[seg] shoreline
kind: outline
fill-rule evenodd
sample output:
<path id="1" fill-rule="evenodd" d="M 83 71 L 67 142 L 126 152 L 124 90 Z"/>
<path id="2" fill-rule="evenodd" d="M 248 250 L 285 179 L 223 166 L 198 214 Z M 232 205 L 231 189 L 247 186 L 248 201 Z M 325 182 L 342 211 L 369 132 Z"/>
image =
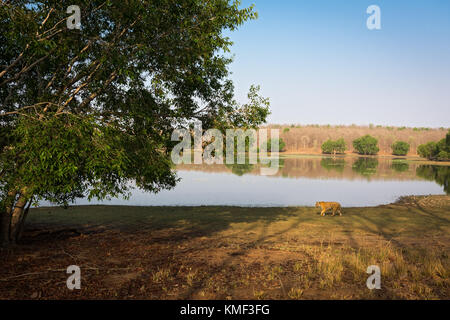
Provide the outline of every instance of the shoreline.
<path id="1" fill-rule="evenodd" d="M 135 208 L 168 209 L 174 208 L 178 209 L 182 208 L 189 209 L 203 208 L 216 209 L 224 208 L 229 209 L 308 209 L 315 208 L 315 206 L 307 205 L 265 206 L 234 205 L 159 205 L 147 205 L 107 204 L 81 204 L 77 205 L 70 205 L 66 208 L 97 208 L 101 207 L 110 208 Z M 403 199 L 414 198 L 423 198 L 446 197 L 450 197 L 449 195 L 441 194 L 424 194 L 422 195 L 408 195 L 400 196 L 396 201 L 383 204 L 375 205 L 349 206 L 343 207 L 350 209 L 362 209 L 377 208 L 396 204 Z M 31 209 L 48 209 L 63 208 L 63 206 L 56 205 L 54 206 L 45 206 L 31 207 Z"/>
<path id="2" fill-rule="evenodd" d="M 322 157 L 341 158 L 376 158 L 396 160 L 400 160 L 410 162 L 414 162 L 424 164 L 435 165 L 450 166 L 450 161 L 434 161 L 423 158 L 419 156 L 406 156 L 384 155 L 362 155 L 355 153 L 348 153 L 332 155 L 331 154 L 315 153 L 308 153 L 286 152 L 279 152 L 280 158 L 289 158 L 300 157 L 298 158 L 307 157 L 319 157 L 324 158 Z"/>

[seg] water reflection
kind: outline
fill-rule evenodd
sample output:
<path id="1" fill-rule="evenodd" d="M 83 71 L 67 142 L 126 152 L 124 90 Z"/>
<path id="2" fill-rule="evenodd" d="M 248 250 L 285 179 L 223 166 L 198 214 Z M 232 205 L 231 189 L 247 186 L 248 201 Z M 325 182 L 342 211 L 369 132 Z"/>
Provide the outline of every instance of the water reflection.
<path id="1" fill-rule="evenodd" d="M 321 160 L 320 165 L 328 171 L 334 170 L 341 173 L 343 172 L 346 164 L 346 161 L 342 158 L 334 158 L 326 157 Z"/>
<path id="2" fill-rule="evenodd" d="M 356 172 L 364 176 L 368 177 L 375 174 L 377 170 L 377 168 L 379 164 L 377 159 L 375 158 L 361 157 L 356 160 L 353 164 L 352 169 Z"/>
<path id="3" fill-rule="evenodd" d="M 339 201 L 344 206 L 364 206 L 386 204 L 394 201 L 402 195 L 449 194 L 449 186 L 450 166 L 423 165 L 417 162 L 368 157 L 335 157 L 303 156 L 280 158 L 276 175 L 264 176 L 260 170 L 273 164 L 263 163 L 251 164 L 247 162 L 243 164 L 223 165 L 200 165 L 190 164 L 175 166 L 181 181 L 173 190 L 165 190 L 155 195 L 136 190 L 132 194 L 129 200 L 118 199 L 102 202 L 95 201 L 90 202 L 85 199 L 77 200 L 77 204 L 151 205 L 165 206 L 182 205 L 190 206 L 205 205 L 268 206 L 291 206 L 304 205 L 313 206 L 316 201 Z"/>
<path id="4" fill-rule="evenodd" d="M 231 174 L 232 173 L 238 176 L 242 176 L 247 173 L 249 173 L 253 171 L 255 166 L 256 165 L 247 163 L 245 164 L 226 164 L 225 166 L 231 170 Z"/>
<path id="5" fill-rule="evenodd" d="M 320 178 L 334 178 L 333 172 L 340 174 L 340 178 L 353 180 L 359 176 L 368 180 L 417 180 L 424 179 L 430 181 L 434 181 L 444 187 L 444 191 L 449 195 L 450 166 L 440 165 L 422 165 L 414 163 L 411 164 L 407 161 L 403 159 L 397 159 L 389 160 L 370 157 L 361 157 L 354 159 L 347 160 L 343 158 L 329 157 L 321 158 L 305 158 L 295 159 L 291 158 L 279 160 L 279 172 L 276 176 L 287 178 L 313 177 Z M 257 175 L 261 166 L 268 166 L 268 164 L 249 164 L 247 158 L 247 163 L 243 164 L 237 164 L 225 165 L 226 168 L 230 169 L 231 173 L 240 176 L 247 174 Z M 210 166 L 199 166 L 190 168 L 194 170 L 212 172 L 221 172 L 220 166 L 208 168 Z M 349 172 L 347 168 L 351 168 L 352 173 L 357 173 L 357 177 Z M 177 167 L 182 170 L 189 170 L 183 166 Z M 316 165 L 320 162 L 320 167 Z"/>
<path id="6" fill-rule="evenodd" d="M 448 166 L 420 165 L 416 170 L 416 175 L 425 179 L 437 182 L 439 185 L 443 186 L 444 190 L 446 194 L 450 194 L 449 182 L 450 178 L 450 167 Z"/>
<path id="7" fill-rule="evenodd" d="M 448 189 L 449 172 L 450 166 L 422 165 L 416 162 L 409 162 L 403 159 L 373 158 L 375 157 L 319 157 L 306 156 L 302 157 L 280 158 L 278 165 L 278 171 L 274 177 L 295 178 L 330 179 L 355 180 L 364 179 L 368 181 L 382 180 L 402 181 L 423 180 L 434 181 Z M 205 165 L 181 165 L 177 166 L 177 170 L 184 171 L 198 171 L 214 173 L 230 173 L 238 176 L 251 175 L 260 175 L 260 168 L 272 166 L 272 163 L 264 163 L 250 164 L 247 158 L 245 164 Z"/>
<path id="8" fill-rule="evenodd" d="M 409 166 L 408 162 L 399 160 L 393 160 L 391 167 L 395 172 L 404 172 L 409 170 Z"/>

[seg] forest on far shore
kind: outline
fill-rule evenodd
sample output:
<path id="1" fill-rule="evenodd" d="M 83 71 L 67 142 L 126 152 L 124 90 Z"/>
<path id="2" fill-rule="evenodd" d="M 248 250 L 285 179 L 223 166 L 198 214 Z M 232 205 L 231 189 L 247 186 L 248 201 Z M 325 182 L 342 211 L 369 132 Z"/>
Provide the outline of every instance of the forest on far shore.
<path id="1" fill-rule="evenodd" d="M 412 156 L 418 156 L 417 149 L 419 145 L 427 143 L 431 141 L 437 141 L 445 138 L 449 128 L 401 127 L 374 125 L 365 126 L 351 125 L 320 125 L 272 124 L 265 127 L 269 129 L 280 129 L 280 137 L 285 143 L 284 151 L 288 153 L 318 154 L 322 153 L 321 147 L 324 142 L 330 139 L 333 140 L 344 139 L 346 145 L 346 149 L 345 153 L 354 153 L 353 142 L 354 140 L 363 136 L 368 135 L 375 137 L 378 141 L 379 150 L 378 155 L 392 155 L 392 144 L 398 141 L 405 141 L 411 146 L 407 155 Z"/>

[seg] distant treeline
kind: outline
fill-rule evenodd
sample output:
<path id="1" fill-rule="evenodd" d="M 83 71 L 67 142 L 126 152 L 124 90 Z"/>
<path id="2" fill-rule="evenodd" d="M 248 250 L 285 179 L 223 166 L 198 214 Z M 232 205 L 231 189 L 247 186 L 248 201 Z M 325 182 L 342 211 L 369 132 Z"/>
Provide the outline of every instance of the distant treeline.
<path id="1" fill-rule="evenodd" d="M 438 141 L 446 137 L 449 128 L 430 128 L 420 127 L 420 128 L 384 126 L 376 125 L 363 126 L 351 125 L 347 126 L 341 125 L 275 125 L 267 125 L 266 128 L 280 129 L 280 137 L 284 143 L 284 151 L 295 153 L 316 154 L 323 153 L 322 145 L 330 140 L 334 141 L 345 142 L 345 153 L 355 153 L 354 141 L 364 136 L 369 135 L 377 139 L 378 155 L 393 155 L 393 145 L 400 141 L 409 144 L 409 150 L 407 155 L 418 155 L 418 147 L 431 141 Z"/>

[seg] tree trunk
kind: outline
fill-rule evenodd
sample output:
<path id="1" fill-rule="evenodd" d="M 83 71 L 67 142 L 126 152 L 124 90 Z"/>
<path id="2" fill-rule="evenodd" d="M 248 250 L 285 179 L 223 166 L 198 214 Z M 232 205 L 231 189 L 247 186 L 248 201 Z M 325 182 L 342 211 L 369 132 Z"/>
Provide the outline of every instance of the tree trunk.
<path id="1" fill-rule="evenodd" d="M 9 192 L 1 213 L 0 228 L 0 244 L 3 248 L 17 243 L 21 236 L 25 219 L 31 204 L 31 200 L 26 194 L 25 190 L 21 190 L 20 194 L 14 191 Z"/>
<path id="2" fill-rule="evenodd" d="M 18 199 L 15 205 L 14 209 L 12 213 L 10 227 L 10 243 L 15 244 L 19 239 L 19 230 L 21 229 L 21 225 L 23 221 L 24 211 L 25 213 L 25 207 L 28 201 L 28 200 L 24 194 L 20 194 Z"/>
<path id="3" fill-rule="evenodd" d="M 7 208 L 2 208 L 1 214 L 0 229 L 0 245 L 1 247 L 5 247 L 9 245 L 9 231 L 11 216 L 11 210 Z"/>
<path id="4" fill-rule="evenodd" d="M 9 191 L 1 209 L 0 232 L 0 245 L 3 247 L 10 245 L 10 227 L 13 209 L 14 203 L 16 196 L 16 191 Z"/>
<path id="5" fill-rule="evenodd" d="M 19 229 L 16 237 L 17 241 L 21 239 L 23 233 L 25 222 L 27 216 L 31 205 L 33 201 L 33 197 L 32 199 L 31 197 L 26 207 L 19 225 Z"/>

